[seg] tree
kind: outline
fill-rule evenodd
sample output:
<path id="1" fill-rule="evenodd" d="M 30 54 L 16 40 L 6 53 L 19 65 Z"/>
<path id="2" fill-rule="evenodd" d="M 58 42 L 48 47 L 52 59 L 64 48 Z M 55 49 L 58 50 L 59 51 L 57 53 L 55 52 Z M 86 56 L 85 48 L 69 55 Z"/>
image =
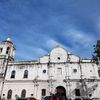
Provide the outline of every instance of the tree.
<path id="1" fill-rule="evenodd" d="M 100 63 L 98 63 L 100 59 L 100 40 L 97 40 L 97 42 L 95 46 L 94 47 L 94 54 L 92 58 L 94 63 L 96 63 L 98 65 Z"/>

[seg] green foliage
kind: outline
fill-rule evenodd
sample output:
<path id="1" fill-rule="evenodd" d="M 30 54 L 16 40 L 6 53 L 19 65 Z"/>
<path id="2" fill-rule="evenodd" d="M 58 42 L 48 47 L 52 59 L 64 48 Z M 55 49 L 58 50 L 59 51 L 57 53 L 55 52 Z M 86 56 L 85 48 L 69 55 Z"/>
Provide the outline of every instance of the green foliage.
<path id="1" fill-rule="evenodd" d="M 98 65 L 99 64 L 100 56 L 100 40 L 97 40 L 97 43 L 95 47 L 94 45 L 94 54 L 92 59 L 94 60 L 92 61 Z"/>

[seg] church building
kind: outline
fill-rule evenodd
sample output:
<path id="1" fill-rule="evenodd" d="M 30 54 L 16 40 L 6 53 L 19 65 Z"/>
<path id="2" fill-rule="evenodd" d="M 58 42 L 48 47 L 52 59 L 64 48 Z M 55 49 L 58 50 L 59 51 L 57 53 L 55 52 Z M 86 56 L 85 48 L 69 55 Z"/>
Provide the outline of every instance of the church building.
<path id="1" fill-rule="evenodd" d="M 57 45 L 46 55 L 36 60 L 24 61 L 20 61 L 14 60 L 14 56 L 16 49 L 16 47 L 9 37 L 5 40 L 0 42 L 0 94 L 1 98 L 4 97 L 7 99 L 11 100 L 15 100 L 16 96 L 23 98 L 32 97 L 36 98 L 38 100 L 44 100 L 42 99 L 46 96 L 49 96 L 55 93 L 55 89 L 60 86 L 64 87 L 66 91 L 66 95 L 69 99 L 82 98 L 86 98 L 84 97 L 91 98 L 100 98 L 100 66 L 99 64 L 95 64 L 92 60 L 92 58 L 90 59 L 86 59 L 81 58 L 78 56 L 73 54 L 66 50 L 62 47 Z"/>

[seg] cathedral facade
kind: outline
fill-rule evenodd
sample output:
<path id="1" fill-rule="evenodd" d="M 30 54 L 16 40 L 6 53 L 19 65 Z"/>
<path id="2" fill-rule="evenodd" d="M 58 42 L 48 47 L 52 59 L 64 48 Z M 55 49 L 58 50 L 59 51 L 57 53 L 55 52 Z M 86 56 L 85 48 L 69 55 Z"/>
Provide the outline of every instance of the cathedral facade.
<path id="1" fill-rule="evenodd" d="M 0 94 L 1 98 L 4 97 L 7 99 L 15 100 L 16 96 L 24 98 L 28 97 L 32 97 L 30 96 L 37 98 L 38 100 L 42 100 L 45 96 L 47 96 L 51 95 L 55 93 L 55 88 L 59 86 L 63 86 L 66 90 L 66 93 L 67 97 L 73 100 L 73 99 L 78 97 L 81 98 L 87 97 L 90 98 L 99 98 L 100 96 L 100 68 L 98 63 L 98 65 L 92 62 L 92 59 L 83 59 L 67 51 L 63 48 L 59 46 L 57 46 L 51 50 L 48 54 L 42 57 L 37 60 L 25 61 L 18 61 L 14 60 L 14 56 L 16 48 L 10 38 L 6 39 L 8 40 L 2 41 L 0 43 Z"/>

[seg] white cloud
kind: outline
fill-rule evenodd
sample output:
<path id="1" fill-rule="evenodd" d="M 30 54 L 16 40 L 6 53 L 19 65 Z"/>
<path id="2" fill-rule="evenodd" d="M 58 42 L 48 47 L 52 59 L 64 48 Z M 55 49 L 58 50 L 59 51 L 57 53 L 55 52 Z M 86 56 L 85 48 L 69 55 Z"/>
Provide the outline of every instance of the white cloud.
<path id="1" fill-rule="evenodd" d="M 59 45 L 63 48 L 70 51 L 72 50 L 68 47 L 60 43 L 59 42 L 52 39 L 49 39 L 46 44 L 48 47 L 53 48 L 58 45 Z"/>
<path id="2" fill-rule="evenodd" d="M 49 39 L 46 44 L 47 46 L 54 47 L 57 45 L 59 45 L 61 44 L 56 41 L 52 39 Z"/>
<path id="3" fill-rule="evenodd" d="M 38 54 L 39 55 L 47 54 L 47 52 L 41 48 L 35 48 L 35 50 Z"/>
<path id="4" fill-rule="evenodd" d="M 15 55 L 18 60 L 20 59 L 24 60 L 24 59 L 28 60 L 37 59 L 41 56 L 45 55 L 43 54 L 47 54 L 47 53 L 44 49 L 34 46 L 23 45 L 23 49 L 20 49 L 20 45 L 19 48 L 16 53 L 16 55 Z"/>
<path id="5" fill-rule="evenodd" d="M 94 38 L 91 36 L 81 31 L 73 29 L 71 29 L 63 33 L 66 38 L 70 38 L 72 42 L 77 42 L 81 44 L 86 47 L 90 44 L 89 43 L 93 42 Z"/>

